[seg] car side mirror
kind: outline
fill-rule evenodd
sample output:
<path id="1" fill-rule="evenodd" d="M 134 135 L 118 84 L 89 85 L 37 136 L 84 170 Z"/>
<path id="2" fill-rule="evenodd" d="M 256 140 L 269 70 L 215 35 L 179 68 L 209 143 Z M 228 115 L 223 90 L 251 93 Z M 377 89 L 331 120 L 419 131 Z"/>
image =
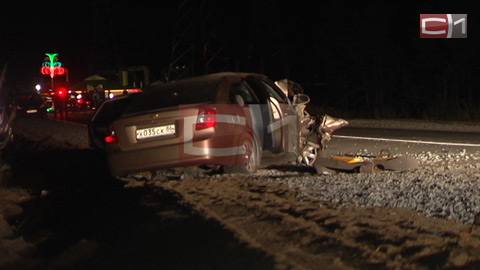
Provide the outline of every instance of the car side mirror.
<path id="1" fill-rule="evenodd" d="M 310 102 L 310 99 L 308 95 L 302 94 L 296 94 L 293 98 L 293 104 L 296 105 L 304 105 Z"/>

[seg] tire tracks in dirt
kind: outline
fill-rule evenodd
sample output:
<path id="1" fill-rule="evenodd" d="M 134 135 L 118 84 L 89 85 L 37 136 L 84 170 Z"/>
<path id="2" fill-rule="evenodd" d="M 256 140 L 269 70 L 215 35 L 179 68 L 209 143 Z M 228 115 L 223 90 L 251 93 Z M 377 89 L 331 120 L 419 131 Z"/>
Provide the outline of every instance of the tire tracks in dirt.
<path id="1" fill-rule="evenodd" d="M 262 182 L 261 179 L 229 176 L 174 181 L 152 180 L 145 183 L 177 194 L 183 202 L 208 218 L 214 219 L 236 234 L 239 239 L 256 248 L 263 250 L 276 259 L 278 269 L 460 269 L 472 269 L 480 266 L 480 227 L 473 225 L 465 225 L 454 221 L 427 217 L 412 210 L 399 208 L 367 208 L 355 206 L 340 208 L 331 203 L 302 197 L 299 189 L 280 184 Z"/>

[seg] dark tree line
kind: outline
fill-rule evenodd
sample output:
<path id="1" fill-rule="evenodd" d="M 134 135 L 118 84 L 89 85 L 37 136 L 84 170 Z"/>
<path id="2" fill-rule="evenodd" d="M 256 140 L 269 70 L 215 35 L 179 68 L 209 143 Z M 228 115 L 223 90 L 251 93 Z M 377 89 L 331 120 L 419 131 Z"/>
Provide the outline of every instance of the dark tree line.
<path id="1" fill-rule="evenodd" d="M 312 99 L 311 105 L 319 110 L 346 117 L 407 118 L 454 120 L 480 120 L 480 61 L 477 14 L 480 14 L 480 7 L 473 1 L 448 1 L 442 0 L 411 3 L 379 1 L 313 1 L 248 0 L 244 1 L 192 0 L 177 0 L 158 5 L 108 2 L 99 9 L 108 6 L 110 13 L 99 11 L 101 18 L 83 20 L 85 14 L 93 15 L 91 5 L 79 4 L 74 7 L 83 12 L 73 13 L 71 6 L 61 13 L 65 23 L 57 29 L 55 39 L 47 38 L 45 28 L 31 27 L 31 23 L 3 29 L 2 37 L 10 42 L 2 43 L 0 54 L 11 65 L 10 80 L 20 81 L 20 77 L 29 75 L 24 70 L 37 74 L 43 53 L 51 50 L 60 52 L 62 59 L 70 67 L 71 79 L 81 79 L 90 74 L 80 76 L 82 69 L 94 62 L 88 61 L 91 50 L 99 41 L 104 41 L 106 53 L 98 52 L 104 57 L 123 66 L 147 65 L 152 69 L 152 80 L 165 80 L 165 74 L 173 68 L 187 68 L 189 76 L 220 71 L 235 71 L 264 73 L 274 79 L 288 78 L 301 84 Z M 468 39 L 419 39 L 419 17 L 420 13 L 464 13 L 468 15 Z M 92 39 L 96 30 L 114 29 L 96 39 Z M 117 38 L 118 50 L 108 40 L 106 34 Z M 114 51 L 118 51 L 118 59 L 109 59 Z M 29 44 L 38 40 L 42 41 L 36 47 Z M 176 52 L 171 51 L 177 41 L 182 41 L 176 45 Z M 107 14 L 115 14 L 106 19 Z M 94 58 L 103 63 L 107 61 Z"/>
<path id="2" fill-rule="evenodd" d="M 342 115 L 346 117 L 403 118 L 450 120 L 465 121 L 480 120 L 480 63 L 479 40 L 475 32 L 478 24 L 473 16 L 468 22 L 469 39 L 419 39 L 419 14 L 440 10 L 446 13 L 468 13 L 474 15 L 480 9 L 471 4 L 465 4 L 462 9 L 446 6 L 447 1 L 438 1 L 433 4 L 418 4 L 414 5 L 377 2 L 327 1 L 320 6 L 309 3 L 294 3 L 282 4 L 277 1 L 258 2 L 252 1 L 251 5 L 244 5 L 243 14 L 246 23 L 235 27 L 236 38 L 228 37 L 230 49 L 237 65 L 230 66 L 235 69 L 265 73 L 275 79 L 289 78 L 302 84 L 312 99 L 312 105 L 325 111 Z"/>

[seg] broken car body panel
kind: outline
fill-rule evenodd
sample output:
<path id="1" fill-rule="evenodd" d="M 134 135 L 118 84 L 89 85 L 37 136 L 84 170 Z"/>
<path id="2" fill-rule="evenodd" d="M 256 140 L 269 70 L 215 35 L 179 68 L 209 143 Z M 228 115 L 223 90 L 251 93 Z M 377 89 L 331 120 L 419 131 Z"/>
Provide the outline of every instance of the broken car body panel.
<path id="1" fill-rule="evenodd" d="M 332 157 L 318 157 L 314 165 L 314 167 L 319 174 L 327 174 L 331 172 L 331 170 L 347 172 L 374 173 L 384 171 L 404 171 L 418 169 L 418 161 L 412 157 L 404 156 L 381 158 L 369 158 L 346 156 L 334 156 Z"/>

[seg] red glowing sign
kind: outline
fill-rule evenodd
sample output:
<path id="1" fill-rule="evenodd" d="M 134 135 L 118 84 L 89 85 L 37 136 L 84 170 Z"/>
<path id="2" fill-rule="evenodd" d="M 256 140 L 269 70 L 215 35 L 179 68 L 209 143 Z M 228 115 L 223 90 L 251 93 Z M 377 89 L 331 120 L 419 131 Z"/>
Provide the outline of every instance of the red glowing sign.
<path id="1" fill-rule="evenodd" d="M 65 73 L 65 68 L 61 67 L 53 67 L 55 68 L 49 67 L 42 67 L 41 69 L 41 73 L 44 75 L 48 75 L 52 78 L 58 75 L 64 75 Z"/>
<path id="2" fill-rule="evenodd" d="M 47 75 L 51 77 L 52 79 L 56 76 L 59 75 L 63 75 L 66 73 L 66 69 L 60 65 L 63 63 L 59 62 L 58 63 L 57 53 L 51 54 L 46 53 L 47 57 L 44 59 L 46 60 L 42 65 L 41 72 L 43 75 Z"/>

